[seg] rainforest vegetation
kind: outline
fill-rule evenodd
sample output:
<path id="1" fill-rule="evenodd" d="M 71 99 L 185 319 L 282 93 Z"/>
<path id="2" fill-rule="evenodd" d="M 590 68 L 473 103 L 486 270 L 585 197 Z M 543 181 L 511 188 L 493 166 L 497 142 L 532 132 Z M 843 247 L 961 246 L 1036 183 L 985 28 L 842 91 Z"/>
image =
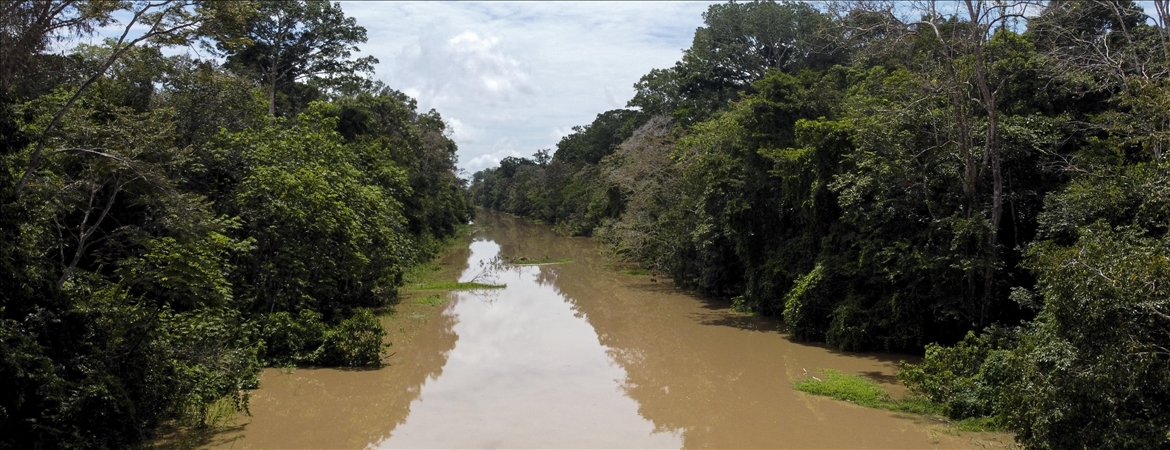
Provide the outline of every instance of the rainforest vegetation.
<path id="1" fill-rule="evenodd" d="M 456 176 L 456 148 L 439 113 L 420 111 L 412 98 L 369 79 L 375 59 L 355 57 L 366 31 L 335 4 L 319 0 L 281 2 L 36 0 L 0 2 L 0 387 L 0 448 L 124 448 L 143 444 L 162 422 L 197 425 L 215 408 L 247 409 L 247 390 L 256 386 L 259 369 L 267 365 L 369 366 L 381 364 L 384 331 L 372 310 L 393 302 L 405 271 L 415 263 L 429 261 L 443 240 L 471 218 L 465 182 Z M 114 36 L 102 41 L 95 32 L 104 28 Z"/>
<path id="2" fill-rule="evenodd" d="M 728 299 L 737 310 L 780 317 L 792 339 L 823 342 L 847 351 L 890 350 L 925 353 L 922 363 L 904 366 L 899 377 L 914 392 L 939 404 L 952 419 L 980 418 L 1012 432 L 1028 448 L 1170 448 L 1170 136 L 1170 4 L 1164 0 L 1054 0 L 1045 2 L 964 0 L 952 2 L 743 2 L 710 6 L 680 62 L 643 75 L 627 108 L 605 112 L 531 158 L 505 158 L 498 167 L 475 173 L 470 188 L 474 204 L 551 223 L 567 234 L 595 236 L 615 255 L 672 277 L 676 284 L 705 295 Z"/>
<path id="3" fill-rule="evenodd" d="M 358 56 L 367 32 L 329 1 L 12 0 L 0 6 L 0 448 L 59 447 L 127 448 L 149 443 L 163 423 L 197 426 L 221 409 L 244 410 L 263 366 L 378 366 L 385 347 L 377 309 L 394 303 L 408 268 L 427 261 L 472 215 L 471 203 L 551 223 L 566 234 L 594 236 L 613 253 L 703 295 L 728 300 L 738 311 L 779 317 L 790 337 L 850 351 L 886 350 L 922 353 L 922 363 L 903 365 L 900 380 L 951 419 L 976 419 L 1010 431 L 1027 448 L 1170 448 L 1170 45 L 1170 2 L 1163 0 L 736 2 L 711 6 L 679 63 L 642 76 L 626 109 L 603 112 L 550 148 L 474 174 L 469 185 L 456 174 L 456 147 L 440 114 L 371 79 L 375 58 Z M 875 390 L 873 405 L 896 404 Z"/>

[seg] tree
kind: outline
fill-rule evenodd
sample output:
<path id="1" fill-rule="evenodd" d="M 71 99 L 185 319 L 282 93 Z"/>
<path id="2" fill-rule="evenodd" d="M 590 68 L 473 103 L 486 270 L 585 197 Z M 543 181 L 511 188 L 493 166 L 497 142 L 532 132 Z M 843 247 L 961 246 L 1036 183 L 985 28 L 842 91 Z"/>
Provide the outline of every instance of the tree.
<path id="1" fill-rule="evenodd" d="M 888 42 L 916 41 L 919 51 L 928 55 L 930 66 L 918 68 L 926 91 L 936 90 L 949 98 L 950 138 L 942 146 L 956 150 L 963 163 L 962 175 L 963 217 L 969 242 L 962 245 L 972 255 L 967 264 L 966 300 L 974 312 L 973 322 L 979 326 L 987 325 L 996 289 L 996 275 L 1000 258 L 1000 230 L 1004 216 L 1005 182 L 1003 171 L 1001 112 L 998 104 L 1004 81 L 994 79 L 990 67 L 992 60 L 987 47 L 993 35 L 1009 26 L 1012 20 L 1022 20 L 1032 1 L 1000 2 L 985 0 L 964 0 L 959 3 L 930 0 L 915 4 L 908 14 L 919 14 L 918 19 L 897 16 L 906 9 L 893 2 L 856 2 L 848 11 L 856 28 L 849 30 L 855 34 L 882 33 Z M 866 17 L 868 21 L 856 22 L 858 17 Z"/>
<path id="2" fill-rule="evenodd" d="M 1023 330 L 1020 346 L 1011 353 L 1012 382 L 1005 384 L 1002 394 L 1008 404 L 1006 418 L 1010 428 L 1017 432 L 1017 440 L 1031 448 L 1111 447 L 1118 448 L 1165 448 L 1170 430 L 1170 344 L 1170 301 L 1164 284 L 1170 277 L 1170 242 L 1164 237 L 1156 238 L 1138 227 L 1113 228 L 1101 222 L 1078 229 L 1079 240 L 1069 248 L 1045 242 L 1032 246 L 1029 264 L 1039 275 L 1038 292 L 1043 299 L 1043 308 L 1037 319 Z M 1164 167 L 1145 167 L 1146 179 L 1130 186 L 1165 189 L 1167 179 Z"/>
<path id="3" fill-rule="evenodd" d="M 18 43 L 11 56 L 5 57 L 0 79 L 19 73 L 24 61 L 40 53 L 51 38 L 64 31 L 81 35 L 91 33 L 94 27 L 112 23 L 111 14 L 118 9 L 129 9 L 131 15 L 119 37 L 111 42 L 112 50 L 102 64 L 79 85 L 59 108 L 53 118 L 42 130 L 24 171 L 15 188 L 15 195 L 19 197 L 31 176 L 36 172 L 42 162 L 45 140 L 74 105 L 94 83 L 103 77 L 110 68 L 131 49 L 143 42 L 166 44 L 183 43 L 202 35 L 218 36 L 226 42 L 225 34 L 232 24 L 247 14 L 249 4 L 245 2 L 225 2 L 189 0 L 163 0 L 156 2 L 102 2 L 82 3 L 65 1 L 59 2 L 7 2 L 0 7 L 0 17 L 4 24 L 3 40 Z M 4 54 L 11 53 L 6 46 Z M 132 31 L 140 34 L 132 37 Z"/>
<path id="4" fill-rule="evenodd" d="M 730 3 L 711 6 L 703 15 L 704 25 L 696 30 L 692 45 L 674 67 L 667 69 L 655 69 L 641 79 L 635 86 L 637 94 L 628 104 L 654 114 L 670 114 L 685 121 L 701 120 L 736 99 L 739 92 L 751 91 L 751 83 L 763 77 L 768 70 L 777 69 L 793 74 L 803 69 L 822 69 L 842 60 L 842 56 L 822 37 L 829 24 L 828 17 L 807 4 L 794 2 L 753 1 L 746 3 Z"/>
<path id="5" fill-rule="evenodd" d="M 5 49 L 0 54 L 0 95 L 9 96 L 20 80 L 36 72 L 37 58 L 54 38 L 91 34 L 96 27 L 106 26 L 114 20 L 112 14 L 120 5 L 112 1 L 55 0 L 51 1 L 7 1 L 0 5 L 0 48 Z"/>
<path id="6" fill-rule="evenodd" d="M 277 91 L 285 92 L 297 82 L 310 81 L 317 87 L 334 88 L 363 81 L 359 74 L 371 72 L 378 61 L 372 56 L 350 60 L 351 55 L 359 50 L 356 44 L 366 42 L 366 29 L 357 25 L 355 19 L 344 15 L 339 3 L 330 4 L 327 0 L 297 0 L 293 1 L 262 1 L 257 4 L 257 14 L 246 23 L 244 35 L 251 41 L 242 45 L 231 42 L 220 42 L 218 48 L 226 54 L 228 66 L 254 76 L 265 86 L 268 96 L 269 116 L 276 117 Z"/>
<path id="7" fill-rule="evenodd" d="M 628 109 L 617 109 L 598 114 L 596 118 L 591 124 L 583 126 L 573 126 L 573 133 L 562 138 L 558 143 L 554 158 L 563 162 L 574 164 L 596 164 L 605 156 L 611 154 L 618 145 L 632 134 L 634 130 L 643 124 L 650 117 L 646 114 Z"/>
<path id="8" fill-rule="evenodd" d="M 1131 79 L 1140 79 L 1147 82 L 1166 77 L 1170 72 L 1170 30 L 1167 23 L 1170 18 L 1170 3 L 1165 0 L 1154 1 L 1154 16 L 1149 16 L 1133 0 L 1099 0 L 1077 1 L 1060 0 L 1050 2 L 1035 19 L 1030 20 L 1028 34 L 1041 50 L 1055 62 L 1053 76 L 1064 78 L 1087 74 L 1096 79 L 1089 86 L 1096 89 L 1118 89 Z M 1147 23 L 1151 18 L 1154 24 Z"/>

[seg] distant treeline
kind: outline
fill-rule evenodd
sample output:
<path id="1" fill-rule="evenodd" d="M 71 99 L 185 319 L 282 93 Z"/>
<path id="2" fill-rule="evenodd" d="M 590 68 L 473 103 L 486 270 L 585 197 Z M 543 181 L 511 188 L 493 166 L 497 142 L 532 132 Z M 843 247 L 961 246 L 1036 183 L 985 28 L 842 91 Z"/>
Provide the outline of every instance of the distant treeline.
<path id="1" fill-rule="evenodd" d="M 0 448 L 125 448 L 141 445 L 165 422 L 199 427 L 213 414 L 244 409 L 261 367 L 271 365 L 367 366 L 380 364 L 385 333 L 371 309 L 393 302 L 407 267 L 430 258 L 471 214 L 464 181 L 456 176 L 456 149 L 438 112 L 418 112 L 414 99 L 368 80 L 372 58 L 352 59 L 366 32 L 328 1 L 256 2 L 32 0 L 0 2 L 0 332 Z M 78 45 L 63 52 L 50 50 L 58 41 L 90 34 L 120 17 L 115 37 L 97 45 Z M 196 43 L 210 59 L 163 55 L 162 45 Z"/>
<path id="2" fill-rule="evenodd" d="M 968 0 L 924 5 L 878 2 L 804 3 L 730 3 L 710 7 L 681 61 L 643 76 L 627 109 L 607 111 L 533 158 L 505 158 L 498 167 L 475 173 L 470 189 L 475 204 L 550 222 L 566 233 L 595 236 L 615 254 L 671 276 L 679 286 L 731 300 L 733 308 L 782 317 L 793 339 L 825 342 L 840 349 L 926 351 L 923 364 L 904 367 L 900 377 L 915 391 L 943 404 L 953 418 L 984 417 L 1016 433 L 1018 441 L 1033 448 L 1170 448 L 1170 160 L 1170 37 L 1168 1 L 1151 2 L 1148 14 L 1131 0 L 1008 2 Z"/>

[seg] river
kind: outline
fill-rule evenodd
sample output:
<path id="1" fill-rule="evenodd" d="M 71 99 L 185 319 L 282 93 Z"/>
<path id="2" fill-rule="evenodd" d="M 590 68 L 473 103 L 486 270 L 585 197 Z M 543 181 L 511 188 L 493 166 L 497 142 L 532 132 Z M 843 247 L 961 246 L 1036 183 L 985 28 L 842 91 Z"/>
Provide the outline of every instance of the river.
<path id="1" fill-rule="evenodd" d="M 548 227 L 497 213 L 481 212 L 468 244 L 446 254 L 441 263 L 461 280 L 506 284 L 505 289 L 453 292 L 440 306 L 421 306 L 407 302 L 386 324 L 395 343 L 385 367 L 376 370 L 266 369 L 250 403 L 251 414 L 215 437 L 210 446 L 224 448 L 937 448 L 1007 447 L 1009 436 L 989 433 L 957 433 L 933 419 L 867 408 L 793 391 L 792 383 L 825 368 L 863 375 L 901 392 L 892 374 L 905 355 L 841 353 L 822 346 L 790 342 L 775 320 L 734 313 L 725 303 L 701 299 L 674 288 L 669 280 L 621 273 L 591 239 L 557 236 Z M 558 264 L 523 266 L 500 264 L 498 257 L 570 259 Z"/>

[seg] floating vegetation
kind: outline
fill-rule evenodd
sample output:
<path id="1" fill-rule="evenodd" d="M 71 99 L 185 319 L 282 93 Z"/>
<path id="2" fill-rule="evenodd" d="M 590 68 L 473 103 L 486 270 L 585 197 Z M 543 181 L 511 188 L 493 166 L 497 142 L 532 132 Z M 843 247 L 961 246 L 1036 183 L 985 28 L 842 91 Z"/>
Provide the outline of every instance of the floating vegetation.
<path id="1" fill-rule="evenodd" d="M 503 258 L 505 262 L 514 265 L 521 265 L 525 266 L 538 265 L 549 265 L 573 262 L 573 260 L 569 258 L 553 258 L 546 254 L 540 257 L 535 257 L 535 258 L 524 256 L 509 258 Z"/>
<path id="2" fill-rule="evenodd" d="M 499 289 L 506 288 L 506 284 L 494 284 L 474 282 L 431 282 L 413 288 L 417 290 L 432 290 L 455 291 L 471 290 L 492 289 Z"/>
<path id="3" fill-rule="evenodd" d="M 415 291 L 460 291 L 490 289 L 500 289 L 507 286 L 503 284 L 496 284 L 483 281 L 492 281 L 488 276 L 491 272 L 490 268 L 485 268 L 483 273 L 475 277 L 472 281 L 466 282 L 442 281 L 442 265 L 431 262 L 413 266 L 404 276 L 404 288 Z M 433 299 L 429 296 L 419 301 L 438 302 L 434 304 L 441 304 L 443 299 Z"/>
<path id="4" fill-rule="evenodd" d="M 641 268 L 632 268 L 630 269 L 624 269 L 619 272 L 625 275 L 638 276 L 647 276 L 651 275 L 651 271 Z"/>

